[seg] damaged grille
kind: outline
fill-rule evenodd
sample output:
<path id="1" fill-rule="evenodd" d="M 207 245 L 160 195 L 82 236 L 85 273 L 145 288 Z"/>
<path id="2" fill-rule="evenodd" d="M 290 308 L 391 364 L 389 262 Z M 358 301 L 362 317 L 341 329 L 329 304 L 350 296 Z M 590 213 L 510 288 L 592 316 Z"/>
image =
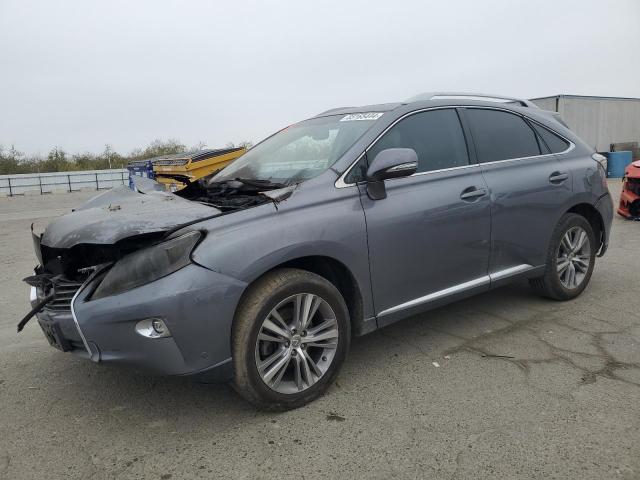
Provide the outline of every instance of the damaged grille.
<path id="1" fill-rule="evenodd" d="M 82 282 L 68 280 L 61 277 L 53 277 L 44 285 L 44 296 L 49 295 L 53 291 L 55 294 L 54 298 L 46 304 L 45 309 L 55 311 L 71 311 L 71 301 L 73 297 L 82 286 Z"/>
<path id="2" fill-rule="evenodd" d="M 627 178 L 625 182 L 625 189 L 637 195 L 640 195 L 640 179 L 631 178 Z"/>

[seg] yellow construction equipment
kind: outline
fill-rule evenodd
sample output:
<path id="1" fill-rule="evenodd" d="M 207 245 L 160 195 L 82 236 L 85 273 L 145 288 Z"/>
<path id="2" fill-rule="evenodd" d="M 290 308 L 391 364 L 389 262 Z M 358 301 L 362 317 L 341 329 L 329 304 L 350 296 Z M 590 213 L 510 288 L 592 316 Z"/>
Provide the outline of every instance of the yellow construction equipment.
<path id="1" fill-rule="evenodd" d="M 159 157 L 153 161 L 153 169 L 156 181 L 164 185 L 168 191 L 176 191 L 184 188 L 187 184 L 221 169 L 246 152 L 246 147 L 236 147 L 238 148 L 215 149 L 200 150 L 175 154 Z"/>

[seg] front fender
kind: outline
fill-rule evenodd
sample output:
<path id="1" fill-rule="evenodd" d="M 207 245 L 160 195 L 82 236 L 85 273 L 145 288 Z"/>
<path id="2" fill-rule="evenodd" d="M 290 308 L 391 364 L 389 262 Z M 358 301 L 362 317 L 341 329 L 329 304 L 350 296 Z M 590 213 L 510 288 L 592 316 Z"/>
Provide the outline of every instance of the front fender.
<path id="1" fill-rule="evenodd" d="M 200 227 L 207 231 L 207 235 L 193 253 L 192 257 L 195 262 L 207 268 L 247 283 L 251 282 L 266 272 L 286 262 L 307 256 L 320 256 L 329 257 L 342 263 L 350 270 L 361 292 L 365 318 L 373 316 L 369 271 L 366 226 L 357 188 L 335 189 L 322 190 L 322 200 L 313 201 L 313 192 L 300 192 L 279 204 L 277 211 L 273 205 L 265 205 L 249 210 L 226 215 L 203 223 Z"/>

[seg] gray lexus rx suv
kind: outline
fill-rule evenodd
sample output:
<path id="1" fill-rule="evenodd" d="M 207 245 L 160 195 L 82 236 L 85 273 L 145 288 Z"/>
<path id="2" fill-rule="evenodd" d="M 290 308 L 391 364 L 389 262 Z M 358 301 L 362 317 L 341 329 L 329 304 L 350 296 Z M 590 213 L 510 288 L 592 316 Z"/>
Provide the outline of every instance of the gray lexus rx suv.
<path id="1" fill-rule="evenodd" d="M 572 132 L 555 113 L 540 110 L 526 100 L 465 94 L 424 94 L 405 102 L 334 109 L 292 125 L 265 139 L 225 169 L 176 193 L 161 192 L 155 182 L 139 179 L 134 190 L 122 187 L 105 192 L 49 224 L 42 234 L 32 233 L 39 264 L 30 278 L 32 310 L 18 326 L 19 331 L 34 314 L 51 345 L 95 362 L 120 364 L 168 375 L 190 376 L 203 381 L 232 381 L 240 395 L 265 410 L 295 408 L 315 399 L 333 382 L 347 354 L 351 337 L 368 333 L 398 320 L 521 279 L 529 279 L 535 291 L 560 302 L 578 296 L 587 286 L 597 257 L 606 252 L 613 212 L 601 157 Z"/>

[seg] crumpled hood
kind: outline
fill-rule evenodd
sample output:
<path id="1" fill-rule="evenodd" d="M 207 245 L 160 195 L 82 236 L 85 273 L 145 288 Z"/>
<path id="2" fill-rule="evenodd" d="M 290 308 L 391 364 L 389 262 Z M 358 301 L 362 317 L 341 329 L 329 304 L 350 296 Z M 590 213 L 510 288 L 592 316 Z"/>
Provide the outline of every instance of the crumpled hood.
<path id="1" fill-rule="evenodd" d="M 145 194 L 133 191 L 125 186 L 112 189 L 89 200 L 70 213 L 58 218 L 49 224 L 42 235 L 39 243 L 48 247 L 64 249 L 80 244 L 113 244 L 123 239 L 137 235 L 163 232 L 206 218 L 211 218 L 221 214 L 221 210 L 184 199 L 168 192 L 152 191 Z"/>

